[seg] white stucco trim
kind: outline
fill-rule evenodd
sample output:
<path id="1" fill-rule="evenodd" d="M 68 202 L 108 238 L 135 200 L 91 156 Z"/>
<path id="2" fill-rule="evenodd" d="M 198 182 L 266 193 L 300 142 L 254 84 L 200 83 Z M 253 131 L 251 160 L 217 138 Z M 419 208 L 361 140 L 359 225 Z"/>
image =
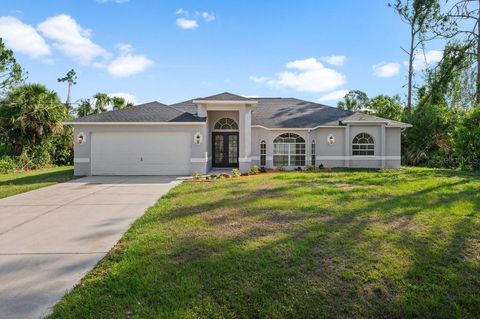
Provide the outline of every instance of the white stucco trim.
<path id="1" fill-rule="evenodd" d="M 311 128 L 270 128 L 260 125 L 253 125 L 250 127 L 255 128 L 261 128 L 272 131 L 290 131 L 294 130 L 299 131 L 310 131 L 315 130 L 321 128 L 347 128 L 347 126 L 322 126 L 322 125 Z"/>
<path id="2" fill-rule="evenodd" d="M 217 100 L 193 100 L 192 103 L 195 104 L 225 104 L 244 105 L 248 104 L 250 105 L 254 105 L 258 104 L 258 101 L 253 100 L 251 101 L 246 100 L 242 101 L 236 100 L 223 100 L 225 101 Z"/>
<path id="3" fill-rule="evenodd" d="M 74 158 L 74 163 L 88 163 L 90 162 L 90 158 Z"/>
<path id="4" fill-rule="evenodd" d="M 78 126 L 83 125 L 133 125 L 186 125 L 206 125 L 206 122 L 70 122 L 66 121 L 68 122 L 63 122 L 64 125 L 74 125 Z"/>
<path id="5" fill-rule="evenodd" d="M 378 125 L 385 124 L 387 128 L 390 127 L 395 127 L 406 128 L 413 127 L 413 125 L 407 123 L 397 124 L 389 124 L 389 122 L 387 121 L 357 121 L 349 120 L 345 120 L 341 122 L 345 124 L 364 125 Z"/>
<path id="6" fill-rule="evenodd" d="M 190 162 L 193 163 L 206 163 L 208 160 L 208 158 L 190 158 Z"/>
<path id="7" fill-rule="evenodd" d="M 249 162 L 253 161 L 252 160 L 251 158 L 239 158 L 238 161 L 242 163 Z"/>
<path id="8" fill-rule="evenodd" d="M 359 161 L 372 160 L 401 160 L 401 156 L 318 156 L 317 155 L 316 160 L 355 160 Z"/>

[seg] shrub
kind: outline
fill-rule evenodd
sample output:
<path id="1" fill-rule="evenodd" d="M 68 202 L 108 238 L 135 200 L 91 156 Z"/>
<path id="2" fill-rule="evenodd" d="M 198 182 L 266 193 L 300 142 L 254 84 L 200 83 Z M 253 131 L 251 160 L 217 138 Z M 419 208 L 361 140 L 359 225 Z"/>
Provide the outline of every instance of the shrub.
<path id="1" fill-rule="evenodd" d="M 454 137 L 453 141 L 455 153 L 459 157 L 459 161 L 462 167 L 470 168 L 474 170 L 480 170 L 480 104 L 467 112 L 454 131 Z"/>
<path id="2" fill-rule="evenodd" d="M 73 165 L 73 129 L 70 127 L 64 127 L 64 129 L 59 133 L 52 136 L 50 146 L 50 151 L 52 158 L 52 164 L 59 165 Z"/>
<path id="3" fill-rule="evenodd" d="M 302 171 L 302 169 L 299 165 L 299 167 L 295 168 L 295 171 Z"/>
<path id="4" fill-rule="evenodd" d="M 315 166 L 309 165 L 304 169 L 307 171 L 312 172 L 310 171 L 315 171 Z"/>
<path id="5" fill-rule="evenodd" d="M 237 177 L 241 176 L 241 174 L 240 170 L 235 168 L 236 169 L 232 169 L 231 176 L 233 177 Z"/>
<path id="6" fill-rule="evenodd" d="M 256 165 L 252 165 L 250 170 L 250 174 L 255 175 L 259 173 L 259 167 Z"/>
<path id="7" fill-rule="evenodd" d="M 282 172 L 286 171 L 285 167 L 280 165 L 281 166 L 277 166 L 277 170 Z"/>
<path id="8" fill-rule="evenodd" d="M 2 156 L 4 157 L 0 158 L 0 173 L 8 173 L 19 169 L 19 167 L 18 163 L 14 158 L 6 156 Z"/>
<path id="9" fill-rule="evenodd" d="M 262 166 L 262 168 L 261 166 L 259 171 L 262 173 L 266 173 L 267 171 L 266 167 Z"/>

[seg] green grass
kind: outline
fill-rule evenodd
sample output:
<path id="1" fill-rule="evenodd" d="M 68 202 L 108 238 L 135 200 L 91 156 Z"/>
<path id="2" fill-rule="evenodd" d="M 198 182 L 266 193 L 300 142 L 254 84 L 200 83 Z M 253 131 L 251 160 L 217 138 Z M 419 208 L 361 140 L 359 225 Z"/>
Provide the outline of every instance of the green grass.
<path id="1" fill-rule="evenodd" d="M 55 307 L 51 318 L 351 318 L 363 317 L 404 318 L 410 317 L 467 318 L 480 317 L 480 176 L 471 173 L 425 169 L 409 169 L 394 171 L 328 171 L 313 173 L 276 173 L 209 183 L 185 183 L 171 191 L 134 224 L 115 248 Z"/>
<path id="2" fill-rule="evenodd" d="M 69 166 L 62 167 L 58 167 L 41 169 L 14 173 L 0 174 L 0 198 L 4 198 L 10 196 L 29 191 L 62 182 L 69 180 L 73 178 L 73 167 Z"/>

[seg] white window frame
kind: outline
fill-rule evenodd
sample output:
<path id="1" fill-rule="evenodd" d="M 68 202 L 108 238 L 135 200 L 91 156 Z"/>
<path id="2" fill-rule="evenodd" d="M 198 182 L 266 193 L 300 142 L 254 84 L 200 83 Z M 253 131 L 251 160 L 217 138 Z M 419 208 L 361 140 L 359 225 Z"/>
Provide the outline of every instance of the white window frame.
<path id="1" fill-rule="evenodd" d="M 266 141 L 264 140 L 262 140 L 260 144 L 260 166 L 262 167 L 266 166 Z"/>
<path id="2" fill-rule="evenodd" d="M 312 140 L 311 145 L 311 156 L 310 161 L 311 159 L 311 165 L 314 166 L 316 165 L 316 144 L 315 140 Z"/>
<path id="3" fill-rule="evenodd" d="M 294 133 L 285 133 L 276 137 L 273 142 L 274 151 L 273 152 L 273 156 L 274 166 L 301 167 L 306 165 L 306 146 L 305 139 L 299 135 Z M 294 138 L 296 139 L 300 138 L 303 142 L 297 142 L 299 141 L 291 142 L 274 142 L 280 138 L 288 138 L 284 135 L 290 135 L 290 138 Z M 303 165 L 292 165 L 292 156 L 299 156 L 303 157 Z M 285 166 L 284 163 L 280 164 L 275 161 L 276 156 L 287 156 L 288 162 Z M 297 145 L 301 145 L 300 149 L 303 149 L 303 153 L 298 153 L 296 152 L 298 148 Z M 288 147 L 281 147 L 282 151 L 279 152 L 279 145 L 285 145 Z"/>
<path id="4" fill-rule="evenodd" d="M 352 143 L 352 156 L 359 157 L 368 157 L 375 156 L 375 140 L 371 134 L 364 132 L 360 133 L 359 133 L 353 138 Z M 356 152 L 361 153 L 359 152 L 364 152 L 369 154 L 355 154 Z"/>
<path id="5" fill-rule="evenodd" d="M 235 132 L 239 131 L 238 125 L 233 119 L 226 117 L 224 117 L 215 122 L 214 126 L 213 127 L 213 131 L 230 132 Z M 219 123 L 222 121 L 226 121 L 230 121 L 231 126 L 232 125 L 234 124 L 233 129 L 232 126 L 230 128 L 216 128 L 218 123 L 219 126 L 227 125 L 227 123 Z"/>

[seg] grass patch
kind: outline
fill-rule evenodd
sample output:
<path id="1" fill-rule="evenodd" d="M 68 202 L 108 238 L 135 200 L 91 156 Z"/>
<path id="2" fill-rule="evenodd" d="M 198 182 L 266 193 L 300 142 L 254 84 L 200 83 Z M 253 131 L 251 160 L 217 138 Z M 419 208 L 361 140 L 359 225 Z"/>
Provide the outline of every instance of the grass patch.
<path id="1" fill-rule="evenodd" d="M 62 167 L 56 167 L 20 172 L 4 174 L 0 174 L 0 199 L 36 189 L 67 181 L 73 178 L 73 167 L 69 166 Z"/>
<path id="2" fill-rule="evenodd" d="M 136 222 L 119 243 L 81 282 L 77 287 L 55 306 L 51 318 L 342 318 L 369 317 L 400 318 L 412 317 L 467 318 L 480 316 L 480 184 L 479 175 L 455 171 L 424 169 L 407 169 L 390 171 L 339 170 L 335 171 L 268 174 L 246 178 L 222 180 L 214 183 L 185 183 L 174 189 Z"/>

